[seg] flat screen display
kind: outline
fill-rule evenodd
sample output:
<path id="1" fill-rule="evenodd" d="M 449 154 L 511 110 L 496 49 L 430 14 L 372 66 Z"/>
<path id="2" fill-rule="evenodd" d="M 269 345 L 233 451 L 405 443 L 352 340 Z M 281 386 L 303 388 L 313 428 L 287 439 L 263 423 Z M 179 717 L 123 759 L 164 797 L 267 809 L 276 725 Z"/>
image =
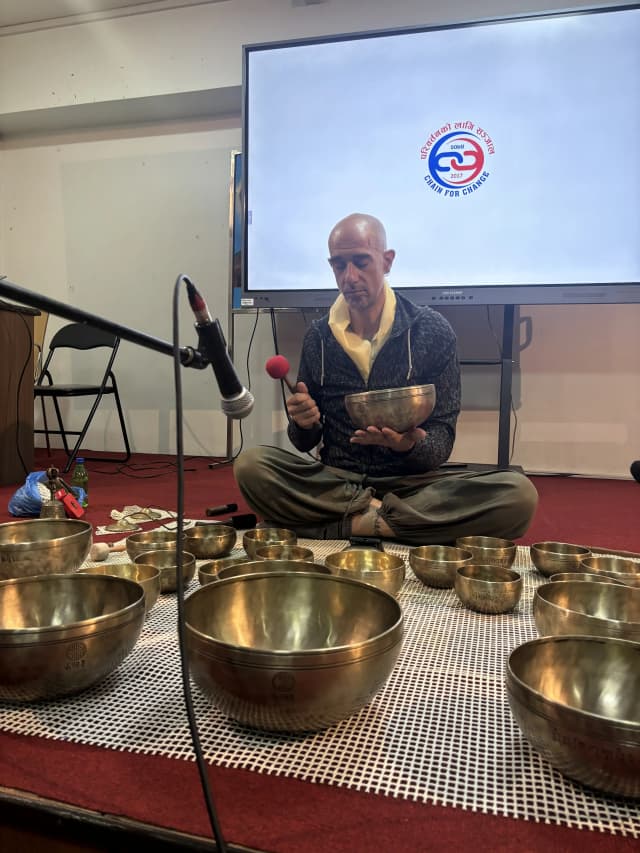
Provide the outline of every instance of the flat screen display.
<path id="1" fill-rule="evenodd" d="M 245 46 L 244 53 L 243 182 L 244 210 L 242 304 L 246 307 L 300 307 L 330 304 L 337 291 L 327 259 L 326 239 L 333 224 L 356 211 L 376 215 L 386 226 L 389 247 L 397 251 L 389 282 L 419 303 L 474 303 L 640 302 L 640 12 L 636 6 L 478 22 L 417 30 L 383 31 L 308 41 Z"/>

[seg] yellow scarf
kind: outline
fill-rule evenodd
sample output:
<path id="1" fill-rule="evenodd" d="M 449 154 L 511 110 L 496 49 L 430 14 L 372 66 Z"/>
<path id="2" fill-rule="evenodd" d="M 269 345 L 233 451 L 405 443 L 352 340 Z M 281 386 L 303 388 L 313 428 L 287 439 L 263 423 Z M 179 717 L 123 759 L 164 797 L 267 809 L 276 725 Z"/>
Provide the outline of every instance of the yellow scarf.
<path id="1" fill-rule="evenodd" d="M 341 293 L 331 307 L 329 314 L 329 326 L 336 340 L 356 365 L 365 382 L 368 381 L 371 368 L 376 356 L 389 336 L 395 316 L 396 298 L 393 291 L 385 280 L 385 300 L 378 330 L 371 341 L 361 338 L 350 329 L 351 320 L 347 303 Z"/>

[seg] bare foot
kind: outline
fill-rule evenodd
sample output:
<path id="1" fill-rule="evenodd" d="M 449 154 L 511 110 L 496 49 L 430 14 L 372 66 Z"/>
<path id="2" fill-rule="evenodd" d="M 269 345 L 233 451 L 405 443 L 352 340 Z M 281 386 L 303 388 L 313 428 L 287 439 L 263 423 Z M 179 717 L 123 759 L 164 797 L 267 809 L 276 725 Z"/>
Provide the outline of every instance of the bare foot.
<path id="1" fill-rule="evenodd" d="M 374 498 L 364 512 L 352 515 L 351 532 L 353 536 L 371 536 L 393 538 L 394 533 L 384 519 L 379 515 L 378 511 L 381 506 L 381 502 Z"/>

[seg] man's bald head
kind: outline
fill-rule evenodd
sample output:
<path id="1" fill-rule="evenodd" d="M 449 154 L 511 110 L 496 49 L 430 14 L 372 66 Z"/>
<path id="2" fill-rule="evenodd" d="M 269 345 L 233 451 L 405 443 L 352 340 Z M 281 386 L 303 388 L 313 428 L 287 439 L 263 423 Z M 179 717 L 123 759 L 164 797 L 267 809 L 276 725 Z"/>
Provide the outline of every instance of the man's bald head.
<path id="1" fill-rule="evenodd" d="M 385 301 L 385 275 L 389 273 L 396 253 L 386 247 L 386 234 L 383 224 L 375 217 L 367 214 L 353 213 L 338 222 L 331 231 L 329 238 L 329 262 L 333 270 L 337 284 L 349 307 L 353 324 L 355 312 L 373 319 L 377 324 Z"/>
<path id="2" fill-rule="evenodd" d="M 381 221 L 375 217 L 367 214 L 353 213 L 339 221 L 333 228 L 329 236 L 328 246 L 331 255 L 333 251 L 333 247 L 355 245 L 368 246 L 381 252 L 386 251 L 387 246 L 385 229 Z"/>

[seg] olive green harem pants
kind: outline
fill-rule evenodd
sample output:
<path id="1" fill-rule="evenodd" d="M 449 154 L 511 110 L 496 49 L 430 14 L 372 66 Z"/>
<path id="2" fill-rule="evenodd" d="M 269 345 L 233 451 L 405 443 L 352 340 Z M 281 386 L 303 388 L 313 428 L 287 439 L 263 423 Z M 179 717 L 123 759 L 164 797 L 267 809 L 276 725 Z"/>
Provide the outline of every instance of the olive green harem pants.
<path id="1" fill-rule="evenodd" d="M 383 501 L 379 513 L 393 531 L 397 540 L 412 545 L 453 543 L 458 537 L 470 535 L 494 536 L 509 539 L 520 537 L 529 526 L 537 505 L 538 496 L 534 486 L 523 474 L 509 470 L 471 471 L 441 469 L 423 474 L 398 477 L 370 477 L 326 466 L 320 462 L 279 448 L 261 446 L 244 451 L 234 463 L 234 474 L 241 492 L 252 509 L 271 523 L 294 530 L 300 537 L 320 539 L 348 539 L 351 534 L 351 515 L 365 511 L 372 497 Z"/>

